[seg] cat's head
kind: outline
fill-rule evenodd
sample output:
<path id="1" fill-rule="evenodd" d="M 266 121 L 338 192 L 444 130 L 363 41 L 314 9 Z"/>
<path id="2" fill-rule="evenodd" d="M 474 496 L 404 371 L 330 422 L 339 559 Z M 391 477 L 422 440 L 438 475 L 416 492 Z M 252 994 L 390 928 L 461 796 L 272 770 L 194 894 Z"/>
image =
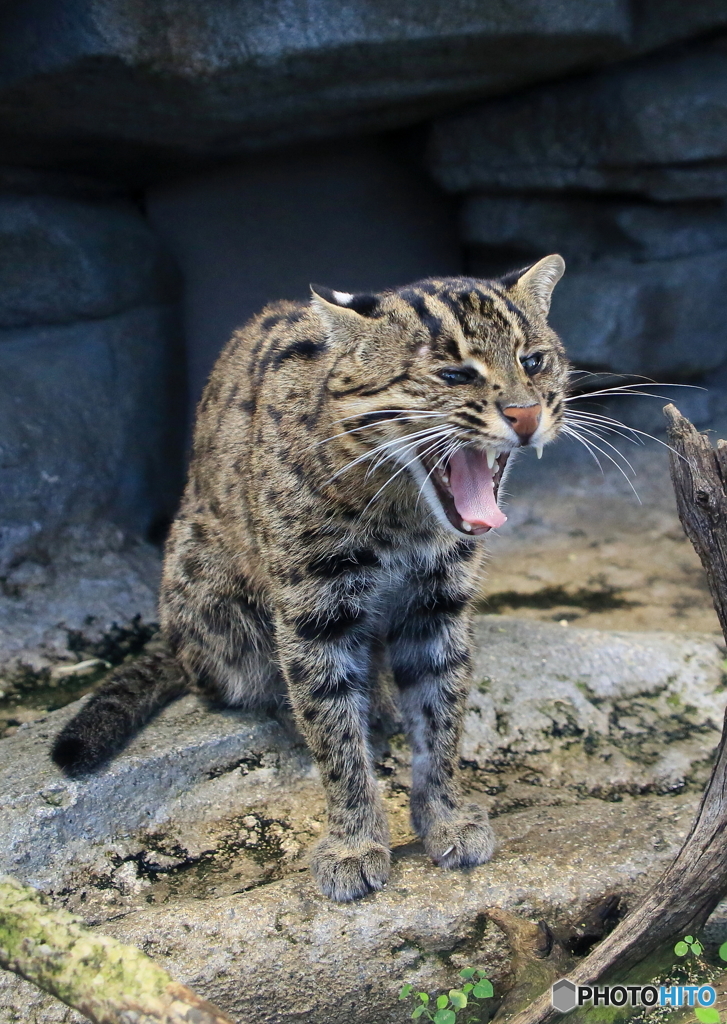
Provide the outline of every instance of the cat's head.
<path id="1" fill-rule="evenodd" d="M 411 474 L 439 522 L 461 535 L 478 536 L 506 521 L 497 504 L 498 489 L 512 451 L 527 445 L 539 452 L 557 436 L 562 425 L 569 370 L 562 343 L 547 322 L 552 290 L 564 272 L 564 260 L 553 254 L 529 267 L 493 281 L 468 278 L 434 278 L 378 294 L 350 294 L 314 286 L 312 303 L 338 356 L 328 379 L 328 391 L 346 431 L 344 442 L 365 471 L 367 455 Z"/>

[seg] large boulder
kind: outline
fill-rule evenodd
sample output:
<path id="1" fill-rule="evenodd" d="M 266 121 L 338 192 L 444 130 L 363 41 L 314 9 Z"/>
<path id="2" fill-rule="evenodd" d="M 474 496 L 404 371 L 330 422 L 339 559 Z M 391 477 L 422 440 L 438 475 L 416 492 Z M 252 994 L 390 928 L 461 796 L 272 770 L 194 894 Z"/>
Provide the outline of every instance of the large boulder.
<path id="1" fill-rule="evenodd" d="M 335 905 L 318 894 L 305 868 L 306 854 L 325 826 L 324 798 L 317 771 L 299 737 L 286 721 L 214 709 L 189 696 L 164 710 L 108 767 L 84 780 L 66 780 L 46 756 L 51 738 L 79 705 L 55 711 L 0 742 L 0 869 L 38 887 L 103 930 L 142 947 L 180 978 L 242 1020 L 256 1023 L 312 1020 L 351 1024 L 404 1022 L 412 1010 L 395 998 L 402 982 L 430 990 L 451 987 L 462 966 L 485 966 L 498 985 L 507 979 L 508 950 L 494 927 L 484 928 L 483 909 L 495 905 L 564 926 L 582 921 L 584 912 L 606 893 L 618 893 L 629 908 L 674 856 L 696 809 L 723 716 L 722 653 L 714 637 L 595 632 L 492 616 L 476 620 L 473 680 L 462 748 L 466 791 L 490 808 L 501 847 L 491 863 L 469 872 L 444 872 L 430 864 L 408 826 L 410 755 L 396 727 L 374 733 L 374 756 L 392 828 L 395 867 L 386 889 L 352 905 Z M 80 1019 L 10 974 L 0 977 L 0 1021 L 51 1024 Z"/>
<path id="2" fill-rule="evenodd" d="M 336 1 L 192 3 L 186 0 L 159 0 L 150 8 L 117 0 L 9 0 L 0 13 L 0 134 L 6 159 L 45 166 L 61 161 L 104 167 L 113 175 L 154 176 L 154 165 L 177 166 L 180 159 L 223 156 L 304 140 L 385 129 L 422 120 L 469 98 L 499 94 L 594 67 L 726 26 L 727 16 L 722 0 L 689 4 L 643 0 L 627 5 L 617 0 L 547 2 L 543 0 L 496 0 L 480 5 L 458 0 L 446 4 L 359 0 L 343 8 Z"/>
<path id="3" fill-rule="evenodd" d="M 664 201 L 727 195 L 727 42 L 721 37 L 674 54 L 654 56 L 585 76 L 533 88 L 517 95 L 489 101 L 437 121 L 431 135 L 429 161 L 434 176 L 448 190 L 458 192 L 477 190 L 513 192 L 574 190 L 632 194 Z"/>
<path id="4" fill-rule="evenodd" d="M 114 316 L 59 326 L 34 327 L 0 332 L 0 565 L 7 568 L 35 535 L 51 535 L 65 526 L 111 520 L 143 535 L 171 504 L 177 479 L 177 460 L 170 448 L 170 410 L 175 406 L 168 390 L 173 380 L 171 344 L 176 324 L 176 310 L 166 306 L 141 306 Z"/>
<path id="5" fill-rule="evenodd" d="M 46 165 L 54 160 L 79 161 L 106 167 L 112 175 L 132 171 L 148 177 L 150 158 L 168 163 L 185 156 L 222 156 L 298 140 L 383 129 L 418 120 L 468 96 L 497 93 L 579 68 L 595 66 L 629 52 L 632 23 L 620 0 L 584 4 L 578 0 L 530 0 L 514 5 L 506 0 L 477 5 L 461 0 L 446 4 L 405 4 L 384 0 L 360 0 L 343 8 L 333 0 L 304 3 L 191 3 L 186 0 L 163 0 L 149 8 L 116 0 L 73 0 L 64 4 L 11 0 L 0 15 L 0 130 L 6 159 Z"/>
<path id="6" fill-rule="evenodd" d="M 16 187 L 0 196 L 0 572 L 5 572 L 35 537 L 50 536 L 63 527 L 110 520 L 141 534 L 172 511 L 179 484 L 179 391 L 183 388 L 175 273 L 137 206 L 128 200 L 103 196 L 101 188 L 84 198 L 77 182 L 62 196 L 63 176 L 55 176 L 56 195 L 39 195 L 32 187 L 47 187 L 47 178 L 5 173 L 5 180 Z"/>
<path id="7" fill-rule="evenodd" d="M 173 286 L 172 274 L 161 257 L 158 244 L 138 208 L 127 200 L 96 202 L 63 197 L 0 194 L 0 330 L 42 324 L 55 324 L 107 317 L 133 307 L 169 299 Z"/>
<path id="8" fill-rule="evenodd" d="M 461 235 L 469 250 L 471 271 L 483 276 L 536 260 L 549 252 L 560 252 L 566 260 L 567 272 L 554 294 L 551 321 L 564 340 L 570 356 L 579 366 L 679 380 L 712 371 L 727 359 L 724 331 L 727 309 L 724 281 L 727 274 L 727 210 L 721 202 L 658 204 L 604 198 L 497 196 L 473 193 L 463 198 L 461 210 Z"/>

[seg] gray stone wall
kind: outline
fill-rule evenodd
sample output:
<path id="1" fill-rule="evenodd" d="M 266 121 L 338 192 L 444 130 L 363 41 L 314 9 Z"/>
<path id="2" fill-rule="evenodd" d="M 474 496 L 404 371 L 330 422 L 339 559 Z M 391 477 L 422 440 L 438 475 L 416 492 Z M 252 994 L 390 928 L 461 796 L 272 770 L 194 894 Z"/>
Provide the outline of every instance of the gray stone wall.
<path id="1" fill-rule="evenodd" d="M 0 533 L 0 571 L 42 534 L 110 519 L 135 533 L 147 534 L 174 511 L 185 444 L 180 414 L 195 399 L 218 350 L 233 327 L 270 298 L 303 296 L 311 279 L 342 288 L 375 288 L 431 273 L 494 273 L 559 250 L 569 270 L 556 294 L 553 316 L 579 366 L 685 381 L 701 379 L 724 391 L 727 246 L 727 0 L 627 0 L 419 3 L 360 0 L 343 7 L 332 0 L 197 4 L 176 0 L 146 4 L 104 0 L 9 0 L 0 13 Z"/>
<path id="2" fill-rule="evenodd" d="M 0 193 L 0 574 L 32 547 L 33 540 L 64 528 L 109 518 L 137 533 L 148 533 L 156 518 L 171 514 L 179 477 L 179 440 L 175 413 L 184 379 L 178 318 L 176 273 L 135 203 L 110 195 L 83 196 L 77 187 L 65 195 L 39 194 L 16 176 L 13 186 Z M 54 181 L 57 194 L 66 183 L 60 175 Z"/>
<path id="3" fill-rule="evenodd" d="M 444 188 L 461 196 L 461 231 L 473 272 L 490 272 L 513 260 L 529 261 L 548 249 L 561 251 L 569 270 L 553 301 L 553 319 L 575 361 L 583 366 L 682 381 L 710 372 L 727 360 L 727 296 L 724 285 L 727 262 L 727 37 L 717 37 L 489 102 L 438 119 L 430 134 L 428 158 L 432 173 Z"/>

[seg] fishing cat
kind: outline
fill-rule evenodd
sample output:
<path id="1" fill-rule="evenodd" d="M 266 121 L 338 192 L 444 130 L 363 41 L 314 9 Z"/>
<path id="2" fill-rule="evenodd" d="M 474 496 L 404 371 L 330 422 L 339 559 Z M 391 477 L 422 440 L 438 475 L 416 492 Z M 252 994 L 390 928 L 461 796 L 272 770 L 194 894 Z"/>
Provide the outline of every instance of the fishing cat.
<path id="1" fill-rule="evenodd" d="M 253 707 L 288 699 L 321 773 L 328 804 L 328 832 L 312 854 L 312 872 L 322 892 L 337 900 L 352 900 L 385 885 L 390 863 L 388 831 L 367 739 L 369 701 L 382 650 L 386 650 L 413 756 L 412 821 L 434 863 L 448 868 L 487 862 L 496 845 L 485 811 L 462 802 L 457 781 L 459 736 L 468 687 L 470 609 L 480 576 L 484 534 L 506 522 L 496 498 L 512 452 L 528 444 L 540 452 L 561 430 L 569 367 L 561 342 L 546 322 L 552 290 L 564 271 L 564 260 L 555 254 L 522 271 L 491 281 L 462 278 L 431 279 L 376 294 L 349 294 L 314 286 L 310 304 L 281 302 L 268 307 L 235 335 L 222 352 L 200 401 L 187 489 L 166 546 L 160 604 L 163 644 L 129 665 L 118 667 L 57 738 L 52 756 L 70 775 L 88 771 L 113 755 L 154 710 L 191 685 L 233 706 Z"/>

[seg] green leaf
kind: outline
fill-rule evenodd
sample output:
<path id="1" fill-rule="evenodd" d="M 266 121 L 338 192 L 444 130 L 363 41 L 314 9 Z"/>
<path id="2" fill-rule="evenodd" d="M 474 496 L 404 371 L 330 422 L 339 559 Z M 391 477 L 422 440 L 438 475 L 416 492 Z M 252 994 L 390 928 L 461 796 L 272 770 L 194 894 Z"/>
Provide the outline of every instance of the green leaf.
<path id="1" fill-rule="evenodd" d="M 456 1016 L 453 1010 L 441 1008 L 434 1015 L 433 1019 L 436 1024 L 455 1024 Z"/>
<path id="2" fill-rule="evenodd" d="M 464 1009 L 467 1005 L 467 997 L 462 990 L 453 989 L 449 991 L 449 998 L 453 1006 L 457 1009 Z"/>
<path id="3" fill-rule="evenodd" d="M 469 979 L 473 977 L 476 971 L 472 968 L 464 968 L 459 972 L 459 976 L 464 979 Z"/>
<path id="4" fill-rule="evenodd" d="M 718 954 L 722 960 L 727 961 L 727 941 L 719 947 Z"/>
<path id="5" fill-rule="evenodd" d="M 473 990 L 473 994 L 477 999 L 491 998 L 494 994 L 494 990 L 490 981 L 485 978 L 479 981 L 475 986 Z"/>
<path id="6" fill-rule="evenodd" d="M 418 992 L 418 997 L 425 1005 L 429 1003 L 429 996 L 427 993 L 423 992 Z"/>
<path id="7" fill-rule="evenodd" d="M 424 1013 L 425 1009 L 425 1005 L 417 1006 L 411 1015 L 412 1019 L 417 1019 Z"/>
<path id="8" fill-rule="evenodd" d="M 674 948 L 674 952 L 677 956 L 682 957 L 686 955 L 689 951 L 689 948 L 686 942 L 680 941 L 675 944 Z"/>
<path id="9" fill-rule="evenodd" d="M 468 993 L 472 991 L 474 987 L 474 985 L 468 982 L 463 987 L 462 985 L 462 990 L 464 993 Z"/>
<path id="10" fill-rule="evenodd" d="M 476 974 L 478 974 L 481 979 L 487 978 L 486 977 L 486 971 L 483 969 L 476 969 Z"/>
<path id="11" fill-rule="evenodd" d="M 441 994 L 437 999 L 436 1005 L 439 1009 L 443 1009 L 447 1007 L 449 1002 L 449 999 L 447 995 Z"/>
<path id="12" fill-rule="evenodd" d="M 720 1016 L 719 1011 L 711 1007 L 697 1007 L 695 1010 L 695 1015 L 702 1024 L 720 1024 Z"/>
<path id="13" fill-rule="evenodd" d="M 692 943 L 690 947 L 693 954 L 698 956 L 702 953 L 704 948 L 700 942 L 697 940 Z"/>
<path id="14" fill-rule="evenodd" d="M 695 940 L 693 936 L 689 935 L 684 937 L 684 941 L 685 943 L 690 944 L 694 942 Z"/>
<path id="15" fill-rule="evenodd" d="M 399 993 L 399 999 L 402 1000 L 408 997 L 414 987 L 410 984 L 406 984 L 402 986 L 402 987 Z"/>

